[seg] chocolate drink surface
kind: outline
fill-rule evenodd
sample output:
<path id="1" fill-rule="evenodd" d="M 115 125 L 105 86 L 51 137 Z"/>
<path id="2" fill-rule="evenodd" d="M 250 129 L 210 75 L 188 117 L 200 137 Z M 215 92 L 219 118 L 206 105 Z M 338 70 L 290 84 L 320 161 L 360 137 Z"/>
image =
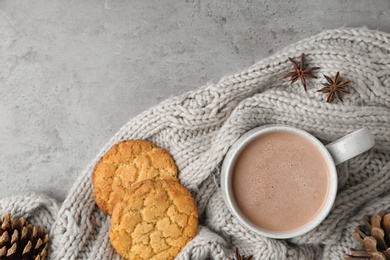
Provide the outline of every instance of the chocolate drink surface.
<path id="1" fill-rule="evenodd" d="M 311 221 L 322 208 L 328 193 L 329 185 L 329 170 L 326 160 L 316 145 L 301 135 L 288 131 L 276 131 L 263 134 L 251 141 L 241 152 L 237 158 L 233 169 L 232 180 L 233 197 L 241 213 L 251 222 L 257 226 L 267 230 L 278 231 L 286 231 L 298 228 Z"/>

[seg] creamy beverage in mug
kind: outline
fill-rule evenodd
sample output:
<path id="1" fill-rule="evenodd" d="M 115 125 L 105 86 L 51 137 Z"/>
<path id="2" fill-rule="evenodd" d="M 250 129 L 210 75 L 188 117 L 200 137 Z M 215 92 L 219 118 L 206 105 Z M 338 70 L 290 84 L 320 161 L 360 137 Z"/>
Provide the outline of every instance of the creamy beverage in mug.
<path id="1" fill-rule="evenodd" d="M 298 228 L 311 220 L 319 211 L 322 207 L 329 189 L 329 171 L 327 163 L 319 149 L 308 140 L 295 133 L 283 131 L 275 131 L 258 137 L 245 147 L 238 157 L 234 167 L 232 176 L 233 196 L 241 212 L 253 223 L 267 229 L 280 231 Z"/>
<path id="2" fill-rule="evenodd" d="M 275 238 L 288 238 L 300 235 L 309 231 L 322 222 L 329 212 L 335 199 L 337 188 L 337 175 L 335 165 L 351 158 L 371 148 L 374 144 L 373 137 L 365 127 L 330 144 L 325 146 L 313 136 L 302 130 L 288 126 L 276 125 L 271 125 L 254 129 L 242 136 L 230 149 L 223 162 L 221 174 L 221 186 L 225 200 L 231 212 L 245 225 L 259 234 Z"/>

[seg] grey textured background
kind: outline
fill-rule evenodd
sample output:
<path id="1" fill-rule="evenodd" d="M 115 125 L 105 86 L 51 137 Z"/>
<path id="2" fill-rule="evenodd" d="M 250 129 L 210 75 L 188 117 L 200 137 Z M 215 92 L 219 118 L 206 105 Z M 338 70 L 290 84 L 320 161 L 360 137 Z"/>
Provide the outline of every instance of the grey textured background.
<path id="1" fill-rule="evenodd" d="M 104 1 L 93 0 L 78 1 L 48 0 L 28 1 L 0 1 L 0 197 L 4 197 L 15 193 L 29 190 L 49 195 L 62 201 L 77 177 L 91 161 L 111 136 L 132 117 L 167 98 L 196 88 L 210 82 L 215 82 L 223 76 L 238 72 L 242 69 L 292 43 L 325 30 L 343 26 L 356 27 L 364 26 L 390 33 L 390 0 L 274 1 L 189 1 Z"/>

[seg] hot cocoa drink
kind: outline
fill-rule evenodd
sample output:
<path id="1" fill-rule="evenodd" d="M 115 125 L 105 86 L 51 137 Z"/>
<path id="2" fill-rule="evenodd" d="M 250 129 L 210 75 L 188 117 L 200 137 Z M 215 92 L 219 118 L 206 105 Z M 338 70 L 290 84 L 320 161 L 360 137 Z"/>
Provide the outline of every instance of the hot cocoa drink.
<path id="1" fill-rule="evenodd" d="M 271 231 L 286 231 L 298 228 L 311 221 L 322 208 L 327 196 L 329 188 L 329 171 L 327 163 L 319 149 L 310 141 L 298 134 L 286 131 L 276 131 L 261 135 L 248 144 L 241 152 L 236 161 L 232 176 L 232 187 L 234 199 L 241 213 L 251 222 L 257 226 Z"/>

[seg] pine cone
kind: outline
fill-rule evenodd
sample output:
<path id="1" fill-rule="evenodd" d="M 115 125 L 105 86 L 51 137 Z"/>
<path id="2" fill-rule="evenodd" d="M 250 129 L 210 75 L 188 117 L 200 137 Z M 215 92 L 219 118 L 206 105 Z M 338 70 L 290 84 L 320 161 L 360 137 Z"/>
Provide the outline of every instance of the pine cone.
<path id="1" fill-rule="evenodd" d="M 365 226 L 358 226 L 356 230 L 353 234 L 353 236 L 358 242 L 364 246 L 364 250 L 359 250 L 351 248 L 351 255 L 346 254 L 344 259 L 374 259 L 383 260 L 390 259 L 390 213 L 381 212 L 374 215 L 370 218 L 369 216 L 364 216 Z"/>
<path id="2" fill-rule="evenodd" d="M 26 219 L 22 217 L 18 219 L 12 218 L 8 212 L 3 217 L 2 221 L 0 221 L 0 260 L 17 260 L 21 259 L 26 260 L 41 260 L 46 259 L 48 247 L 49 235 L 45 233 L 44 227 L 40 227 L 38 228 L 29 223 Z"/>

